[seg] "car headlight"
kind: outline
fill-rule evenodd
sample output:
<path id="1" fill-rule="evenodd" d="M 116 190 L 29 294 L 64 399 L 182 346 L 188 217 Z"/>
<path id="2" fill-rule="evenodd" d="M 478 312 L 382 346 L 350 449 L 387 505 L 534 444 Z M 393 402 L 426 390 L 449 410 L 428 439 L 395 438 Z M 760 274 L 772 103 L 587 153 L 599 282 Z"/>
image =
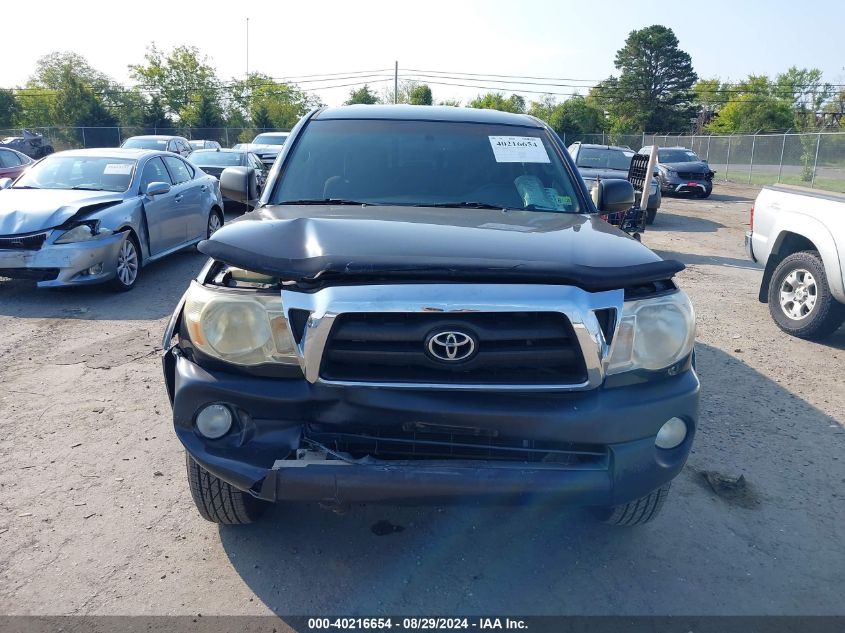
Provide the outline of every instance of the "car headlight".
<path id="1" fill-rule="evenodd" d="M 237 290 L 205 287 L 195 281 L 189 286 L 184 309 L 184 320 L 189 338 L 196 348 L 207 355 L 225 362 L 243 366 L 251 366 L 269 363 L 297 365 L 298 361 L 283 310 L 280 293 L 261 293 L 250 290 Z"/>
<path id="2" fill-rule="evenodd" d="M 98 238 L 104 237 L 113 233 L 110 229 L 99 229 L 99 222 L 85 222 L 71 228 L 63 232 L 54 242 L 56 244 L 76 243 Z"/>
<path id="3" fill-rule="evenodd" d="M 683 291 L 679 290 L 671 294 L 659 297 L 625 302 L 617 330 L 612 342 L 607 373 L 614 374 L 637 369 L 659 370 L 670 366 L 692 353 L 695 336 L 695 314 L 688 297 Z"/>

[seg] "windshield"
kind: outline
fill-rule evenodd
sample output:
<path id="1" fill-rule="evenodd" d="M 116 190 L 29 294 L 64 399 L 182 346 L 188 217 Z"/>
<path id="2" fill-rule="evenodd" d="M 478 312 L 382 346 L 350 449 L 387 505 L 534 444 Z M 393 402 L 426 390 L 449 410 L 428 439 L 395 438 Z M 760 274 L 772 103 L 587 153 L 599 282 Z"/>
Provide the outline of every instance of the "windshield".
<path id="1" fill-rule="evenodd" d="M 188 160 L 192 163 L 201 167 L 206 166 L 240 166 L 244 164 L 245 153 L 234 152 L 202 151 L 198 151 L 191 154 Z"/>
<path id="2" fill-rule="evenodd" d="M 604 148 L 582 148 L 578 153 L 577 162 L 577 166 L 592 169 L 606 169 L 628 171 L 633 156 L 633 152 L 626 152 L 620 149 Z"/>
<path id="3" fill-rule="evenodd" d="M 164 150 L 167 142 L 166 139 L 131 138 L 130 138 L 123 143 L 121 147 L 128 148 L 158 150 Z"/>
<path id="4" fill-rule="evenodd" d="M 571 178 L 545 130 L 531 127 L 454 122 L 387 120 L 317 120 L 310 123 L 297 143 L 279 183 L 271 196 L 270 204 L 276 204 L 333 199 L 375 204 L 467 206 L 494 206 L 498 208 L 570 212 L 579 212 L 579 204 Z"/>
<path id="5" fill-rule="evenodd" d="M 658 158 L 660 163 L 676 163 L 699 162 L 700 159 L 693 151 L 685 149 L 658 149 Z"/>
<path id="6" fill-rule="evenodd" d="M 254 144 L 275 145 L 284 145 L 288 137 L 287 135 L 263 134 L 258 134 L 253 141 Z"/>
<path id="7" fill-rule="evenodd" d="M 17 180 L 13 188 L 58 189 L 74 189 L 98 191 L 125 192 L 129 187 L 137 161 L 131 159 L 85 156 L 73 156 L 51 155 L 34 165 Z"/>

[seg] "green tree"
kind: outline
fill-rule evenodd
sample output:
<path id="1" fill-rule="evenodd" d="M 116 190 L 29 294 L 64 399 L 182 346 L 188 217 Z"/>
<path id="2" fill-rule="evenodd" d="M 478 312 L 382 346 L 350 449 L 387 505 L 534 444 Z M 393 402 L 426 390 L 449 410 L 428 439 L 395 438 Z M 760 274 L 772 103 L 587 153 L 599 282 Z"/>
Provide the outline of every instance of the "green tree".
<path id="1" fill-rule="evenodd" d="M 730 96 L 727 101 L 719 110 L 715 118 L 704 128 L 711 133 L 748 133 L 782 131 L 794 126 L 795 120 L 793 106 L 789 101 L 778 96 L 776 87 L 766 75 L 750 75 L 747 79 L 730 86 Z"/>
<path id="2" fill-rule="evenodd" d="M 273 123 L 266 105 L 262 102 L 258 102 L 253 108 L 251 114 L 252 123 L 255 128 L 262 129 L 274 128 Z"/>
<path id="3" fill-rule="evenodd" d="M 177 46 L 167 54 L 152 44 L 145 54 L 145 63 L 129 66 L 130 75 L 142 84 L 143 89 L 155 91 L 161 95 L 161 100 L 167 113 L 180 119 L 195 116 L 192 110 L 203 98 L 217 104 L 216 110 L 220 112 L 220 103 L 222 90 L 215 70 L 206 56 L 193 46 Z"/>
<path id="4" fill-rule="evenodd" d="M 432 92 L 429 86 L 425 84 L 416 85 L 410 92 L 408 102 L 413 105 L 433 105 L 433 99 Z"/>
<path id="5" fill-rule="evenodd" d="M 620 76 L 602 87 L 603 97 L 606 101 L 612 118 L 618 118 L 627 122 L 625 127 L 635 127 L 640 130 L 668 132 L 681 130 L 687 127 L 692 113 L 691 103 L 692 97 L 691 89 L 697 79 L 689 54 L 679 48 L 679 42 L 672 29 L 661 25 L 654 25 L 630 33 L 623 47 L 617 51 L 614 63 L 616 68 L 621 71 Z"/>
<path id="6" fill-rule="evenodd" d="M 62 78 L 63 88 L 57 92 L 52 109 L 52 119 L 54 124 L 74 128 L 71 134 L 76 137 L 76 141 L 88 147 L 107 146 L 116 144 L 117 137 L 116 130 L 91 130 L 87 132 L 79 128 L 94 128 L 115 127 L 119 124 L 117 118 L 106 108 L 92 89 L 84 84 L 70 69 L 66 69 Z"/>
<path id="7" fill-rule="evenodd" d="M 515 113 L 525 113 L 526 109 L 526 104 L 524 99 L 521 95 L 514 94 L 506 98 L 502 93 L 494 92 L 490 92 L 483 95 L 478 96 L 467 104 L 467 107 L 485 109 L 491 109 Z"/>
<path id="8" fill-rule="evenodd" d="M 182 123 L 188 126 L 200 128 L 214 128 L 223 126 L 223 116 L 222 109 L 217 99 L 202 91 L 194 102 L 188 104 L 182 111 Z"/>
<path id="9" fill-rule="evenodd" d="M 582 96 L 576 95 L 563 102 L 559 103 L 550 95 L 537 102 L 532 103 L 527 113 L 547 122 L 562 137 L 570 139 L 586 134 L 604 131 L 607 125 L 603 111 Z"/>
<path id="10" fill-rule="evenodd" d="M 173 122 L 167 115 L 160 99 L 157 95 L 153 94 L 145 106 L 142 121 L 142 125 L 147 128 L 167 128 L 172 127 Z"/>
<path id="11" fill-rule="evenodd" d="M 11 128 L 14 124 L 16 117 L 18 114 L 20 105 L 14 91 L 4 89 L 0 91 L 0 128 Z"/>
<path id="12" fill-rule="evenodd" d="M 697 113 L 696 122 L 694 128 L 695 134 L 700 134 L 704 131 L 705 127 L 714 117 L 724 103 L 726 94 L 718 77 L 709 79 L 701 79 L 697 81 L 692 90 L 693 94 L 693 100 Z"/>
<path id="13" fill-rule="evenodd" d="M 378 95 L 371 91 L 368 85 L 365 84 L 364 86 L 356 90 L 354 89 L 350 91 L 350 96 L 348 100 L 344 102 L 345 105 L 360 104 L 375 104 L 379 103 L 379 99 Z"/>
<path id="14" fill-rule="evenodd" d="M 460 107 L 461 105 L 460 100 L 454 99 L 446 99 L 441 101 L 437 104 L 441 106 L 456 107 Z"/>

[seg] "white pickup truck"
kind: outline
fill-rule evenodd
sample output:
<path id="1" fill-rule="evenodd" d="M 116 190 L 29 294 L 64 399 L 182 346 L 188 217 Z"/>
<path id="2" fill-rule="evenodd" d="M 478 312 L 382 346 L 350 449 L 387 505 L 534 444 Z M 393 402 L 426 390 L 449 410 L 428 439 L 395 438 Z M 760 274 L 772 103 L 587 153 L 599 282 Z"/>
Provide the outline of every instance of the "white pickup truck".
<path id="1" fill-rule="evenodd" d="M 751 210 L 750 230 L 745 237 L 746 251 L 752 260 L 766 266 L 759 293 L 759 300 L 768 304 L 773 319 L 782 330 L 797 337 L 817 340 L 831 334 L 845 322 L 845 195 L 786 185 L 775 185 L 762 188 Z"/>

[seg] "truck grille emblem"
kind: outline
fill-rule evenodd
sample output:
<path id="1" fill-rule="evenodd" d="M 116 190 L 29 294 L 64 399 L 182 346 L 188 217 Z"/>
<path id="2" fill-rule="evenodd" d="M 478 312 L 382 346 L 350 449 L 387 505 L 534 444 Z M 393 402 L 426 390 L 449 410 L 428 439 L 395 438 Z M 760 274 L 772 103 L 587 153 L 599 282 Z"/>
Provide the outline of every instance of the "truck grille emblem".
<path id="1" fill-rule="evenodd" d="M 455 331 L 442 331 L 430 335 L 427 340 L 426 346 L 427 350 L 432 357 L 438 360 L 448 362 L 456 362 L 465 360 L 471 357 L 474 353 L 476 349 L 476 342 L 473 336 L 463 332 Z"/>

